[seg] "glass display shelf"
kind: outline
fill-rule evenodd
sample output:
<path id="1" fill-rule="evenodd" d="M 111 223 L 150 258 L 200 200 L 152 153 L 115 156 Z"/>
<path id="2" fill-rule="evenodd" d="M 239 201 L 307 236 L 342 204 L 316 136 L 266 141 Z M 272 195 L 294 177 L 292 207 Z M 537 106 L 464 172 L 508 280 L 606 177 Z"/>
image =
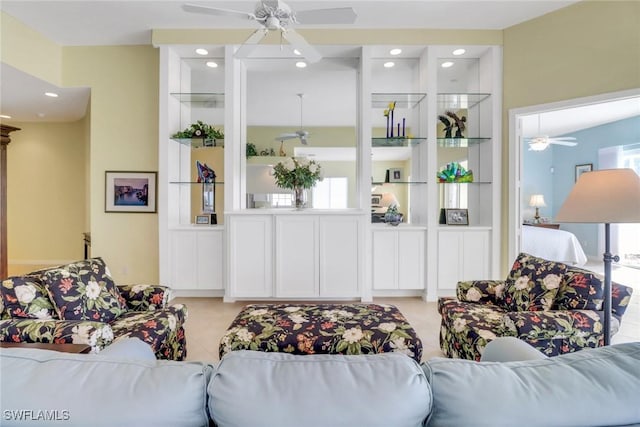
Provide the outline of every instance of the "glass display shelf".
<path id="1" fill-rule="evenodd" d="M 451 182 L 443 181 L 445 182 L 437 181 L 438 184 L 446 185 L 455 184 L 463 184 L 467 185 L 482 184 L 492 184 L 492 182 L 490 181 L 483 181 L 463 182 Z"/>
<path id="2" fill-rule="evenodd" d="M 471 108 L 492 96 L 488 93 L 438 93 L 437 100 L 438 110 L 444 110 L 454 109 Z"/>
<path id="3" fill-rule="evenodd" d="M 224 93 L 190 93 L 177 92 L 169 94 L 182 103 L 186 103 L 200 107 L 209 108 L 224 108 L 224 101 L 225 97 Z"/>
<path id="4" fill-rule="evenodd" d="M 405 137 L 394 137 L 390 138 L 382 137 L 373 137 L 372 140 L 372 147 L 405 147 L 414 146 L 419 144 L 423 141 L 426 141 L 427 137 L 413 137 L 409 138 Z"/>
<path id="5" fill-rule="evenodd" d="M 391 182 L 379 181 L 373 181 L 372 180 L 371 185 L 375 186 L 382 185 L 394 184 L 413 185 L 418 184 L 422 185 L 427 184 L 427 181 L 395 181 Z"/>
<path id="6" fill-rule="evenodd" d="M 426 93 L 372 93 L 372 108 L 388 108 L 390 102 L 396 102 L 395 108 L 408 108 L 410 109 L 415 107 L 426 98 Z"/>
<path id="7" fill-rule="evenodd" d="M 437 138 L 437 143 L 438 147 L 447 148 L 464 148 L 483 143 L 488 142 L 492 140 L 492 138 L 486 137 L 474 137 L 472 138 Z"/>
<path id="8" fill-rule="evenodd" d="M 174 138 L 170 138 L 170 139 L 186 146 L 190 146 L 192 148 L 203 148 L 224 147 L 224 139 L 217 139 L 195 138 Z"/>

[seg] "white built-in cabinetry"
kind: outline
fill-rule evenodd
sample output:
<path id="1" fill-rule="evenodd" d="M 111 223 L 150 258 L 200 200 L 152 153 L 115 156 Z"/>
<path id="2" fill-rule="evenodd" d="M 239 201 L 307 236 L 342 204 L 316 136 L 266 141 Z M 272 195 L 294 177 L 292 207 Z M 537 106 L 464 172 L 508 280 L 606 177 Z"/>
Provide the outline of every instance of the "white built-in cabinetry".
<path id="1" fill-rule="evenodd" d="M 221 64 L 216 82 L 201 89 L 196 63 L 175 46 L 164 45 L 160 47 L 160 113 L 159 196 L 160 276 L 163 283 L 196 295 L 205 290 L 228 301 L 239 299 L 355 299 L 370 300 L 372 296 L 419 295 L 430 301 L 452 293 L 458 280 L 497 278 L 499 274 L 500 230 L 501 79 L 502 57 L 499 46 L 466 46 L 468 52 L 460 58 L 451 54 L 454 46 L 411 46 L 411 57 L 396 58 L 396 68 L 384 69 L 387 48 L 361 45 L 354 70 L 357 74 L 356 162 L 355 183 L 349 182 L 358 194 L 354 208 L 329 210 L 246 209 L 246 132 L 247 90 L 258 90 L 258 85 L 247 86 L 247 68 L 231 46 L 211 47 Z M 217 210 L 225 226 L 197 226 L 193 224 L 194 184 L 191 170 L 194 157 L 193 148 L 168 137 L 197 119 L 220 125 L 225 131 L 223 171 L 216 186 L 225 211 Z M 394 193 L 406 220 L 398 227 L 371 223 L 372 199 L 384 193 Z M 438 172 L 450 162 L 458 162 L 473 171 L 474 179 L 471 183 L 439 182 Z M 462 138 L 442 135 L 439 117 L 449 110 L 465 116 L 466 128 Z M 443 208 L 467 210 L 468 224 L 456 225 L 439 222 Z M 394 138 L 387 138 L 383 113 L 389 102 L 396 102 Z M 387 177 L 387 170 L 400 170 L 399 176 Z M 452 67 L 442 68 L 443 62 L 454 62 Z"/>

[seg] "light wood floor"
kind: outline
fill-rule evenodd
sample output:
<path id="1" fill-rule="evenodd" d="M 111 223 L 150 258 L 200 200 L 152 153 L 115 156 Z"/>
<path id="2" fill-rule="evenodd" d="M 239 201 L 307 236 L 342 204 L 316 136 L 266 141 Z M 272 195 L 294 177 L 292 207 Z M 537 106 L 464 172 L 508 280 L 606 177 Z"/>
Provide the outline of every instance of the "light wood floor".
<path id="1" fill-rule="evenodd" d="M 187 360 L 194 360 L 210 362 L 218 362 L 218 345 L 222 336 L 234 318 L 243 307 L 252 302 L 244 301 L 233 303 L 224 303 L 221 298 L 175 298 L 172 303 L 183 303 L 187 305 L 189 313 L 185 326 L 188 352 Z M 440 317 L 437 311 L 437 304 L 424 301 L 420 298 L 401 298 L 375 298 L 374 303 L 394 304 L 404 315 L 417 332 L 423 343 L 423 361 L 435 357 L 443 355 L 439 347 L 438 339 L 440 324 Z M 612 344 L 633 341 L 640 341 L 640 270 L 635 269 L 614 267 L 612 274 L 613 280 L 634 288 L 634 293 L 618 333 L 612 337 Z M 594 263 L 584 267 L 594 271 L 602 270 L 601 263 Z"/>

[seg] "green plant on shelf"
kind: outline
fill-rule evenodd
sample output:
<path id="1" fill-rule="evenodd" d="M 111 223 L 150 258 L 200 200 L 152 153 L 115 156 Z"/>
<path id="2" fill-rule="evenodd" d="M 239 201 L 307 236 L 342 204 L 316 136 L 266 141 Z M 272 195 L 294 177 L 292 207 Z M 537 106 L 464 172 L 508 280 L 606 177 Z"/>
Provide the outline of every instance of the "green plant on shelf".
<path id="1" fill-rule="evenodd" d="M 223 131 L 201 121 L 196 121 L 198 122 L 192 124 L 187 128 L 174 134 L 172 138 L 184 139 L 193 138 L 198 138 L 220 140 L 224 140 L 224 133 Z"/>

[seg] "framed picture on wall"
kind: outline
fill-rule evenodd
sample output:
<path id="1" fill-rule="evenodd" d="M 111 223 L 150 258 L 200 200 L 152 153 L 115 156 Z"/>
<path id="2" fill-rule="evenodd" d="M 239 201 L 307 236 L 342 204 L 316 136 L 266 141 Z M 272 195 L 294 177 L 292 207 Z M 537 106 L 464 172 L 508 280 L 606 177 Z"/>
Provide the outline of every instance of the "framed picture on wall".
<path id="1" fill-rule="evenodd" d="M 371 206 L 374 207 L 381 207 L 381 204 L 382 194 L 372 194 L 371 197 Z"/>
<path id="2" fill-rule="evenodd" d="M 105 212 L 134 213 L 156 213 L 157 172 L 105 171 Z"/>
<path id="3" fill-rule="evenodd" d="M 593 165 L 594 164 L 590 163 L 588 164 L 584 164 L 576 165 L 575 168 L 575 181 L 577 182 L 578 179 L 582 173 L 589 172 L 593 170 Z"/>
<path id="4" fill-rule="evenodd" d="M 208 215 L 196 215 L 195 220 L 195 224 L 200 225 L 206 225 L 210 224 L 210 216 Z"/>
<path id="5" fill-rule="evenodd" d="M 404 178 L 403 170 L 399 168 L 391 168 L 393 169 L 388 169 L 387 174 L 388 178 L 387 182 L 393 183 L 394 182 L 401 182 L 405 179 Z"/>

